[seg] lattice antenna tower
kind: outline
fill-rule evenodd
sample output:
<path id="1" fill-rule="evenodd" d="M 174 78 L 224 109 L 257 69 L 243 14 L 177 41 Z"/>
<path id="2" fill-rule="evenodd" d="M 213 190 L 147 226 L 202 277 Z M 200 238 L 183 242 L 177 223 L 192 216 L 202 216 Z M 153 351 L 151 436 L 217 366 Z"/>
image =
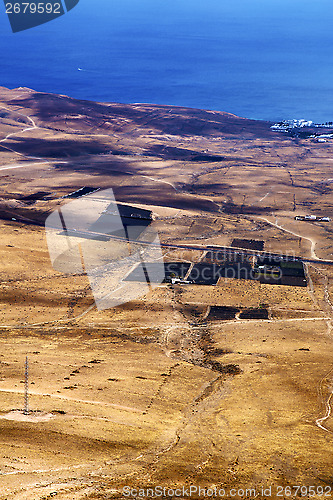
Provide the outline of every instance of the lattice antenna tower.
<path id="1" fill-rule="evenodd" d="M 29 395 L 28 391 L 29 387 L 29 369 L 28 356 L 26 356 L 25 367 L 25 382 L 24 401 L 24 415 L 28 415 L 29 413 Z"/>

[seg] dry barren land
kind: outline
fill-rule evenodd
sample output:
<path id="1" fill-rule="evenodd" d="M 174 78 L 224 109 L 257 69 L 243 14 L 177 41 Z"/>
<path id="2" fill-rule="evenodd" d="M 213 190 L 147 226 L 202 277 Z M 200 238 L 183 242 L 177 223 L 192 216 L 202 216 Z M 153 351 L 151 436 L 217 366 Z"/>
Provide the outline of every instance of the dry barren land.
<path id="1" fill-rule="evenodd" d="M 122 498 L 124 486 L 142 490 L 156 487 L 181 488 L 198 487 L 225 490 L 225 498 L 326 498 L 333 496 L 332 459 L 333 424 L 331 402 L 333 387 L 333 339 L 332 320 L 333 266 L 319 261 L 333 261 L 332 223 L 295 221 L 295 215 L 333 216 L 333 142 L 319 143 L 310 138 L 295 138 L 271 130 L 270 123 L 248 120 L 225 113 L 156 105 L 127 105 L 78 101 L 68 97 L 34 92 L 25 88 L 0 90 L 0 500 Z M 263 241 L 266 251 L 294 255 L 314 261 L 306 263 L 307 287 L 273 285 L 240 279 L 220 279 L 216 286 L 163 284 L 137 300 L 98 312 L 86 274 L 65 275 L 51 268 L 44 227 L 46 216 L 69 201 L 62 197 L 84 186 L 114 190 L 117 200 L 153 210 L 155 227 L 163 243 L 204 247 L 209 245 L 230 246 L 234 239 Z M 165 260 L 195 263 L 205 258 L 205 250 L 168 249 L 164 249 Z M 29 356 L 30 415 L 23 415 L 24 361 Z M 303 490 L 288 492 L 294 486 L 304 486 Z M 172 492 L 164 491 L 162 498 L 172 498 Z"/>

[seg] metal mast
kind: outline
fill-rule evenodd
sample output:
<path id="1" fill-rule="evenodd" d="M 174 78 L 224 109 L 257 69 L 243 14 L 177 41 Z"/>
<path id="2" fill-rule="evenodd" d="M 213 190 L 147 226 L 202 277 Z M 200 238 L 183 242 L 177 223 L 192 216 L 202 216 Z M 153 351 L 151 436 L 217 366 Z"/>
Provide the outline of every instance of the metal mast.
<path id="1" fill-rule="evenodd" d="M 25 366 L 25 384 L 24 403 L 25 403 L 24 410 L 24 415 L 28 415 L 29 413 L 28 388 L 29 368 L 28 361 L 28 357 L 26 357 Z"/>

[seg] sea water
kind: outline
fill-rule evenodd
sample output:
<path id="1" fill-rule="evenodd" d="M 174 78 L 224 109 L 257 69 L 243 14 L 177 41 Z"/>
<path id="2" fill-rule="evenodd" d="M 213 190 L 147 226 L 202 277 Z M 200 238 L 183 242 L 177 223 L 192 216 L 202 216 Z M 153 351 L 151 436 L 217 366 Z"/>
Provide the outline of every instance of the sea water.
<path id="1" fill-rule="evenodd" d="M 174 105 L 225 111 L 245 117 L 275 121 L 283 119 L 303 118 L 319 122 L 333 121 L 333 4 L 331 0 L 87 0 L 80 0 L 79 4 L 65 15 L 44 25 L 13 35 L 2 2 L 0 6 L 0 85 L 12 88 L 22 86 L 45 92 L 53 92 L 81 99 L 128 103 L 139 102 Z"/>

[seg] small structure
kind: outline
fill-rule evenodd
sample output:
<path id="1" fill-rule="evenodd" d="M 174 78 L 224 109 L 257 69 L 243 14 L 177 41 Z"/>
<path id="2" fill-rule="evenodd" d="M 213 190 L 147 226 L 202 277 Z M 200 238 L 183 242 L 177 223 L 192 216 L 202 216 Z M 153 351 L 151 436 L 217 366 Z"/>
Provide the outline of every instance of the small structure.
<path id="1" fill-rule="evenodd" d="M 193 282 L 189 280 L 181 279 L 176 277 L 172 277 L 171 280 L 171 284 L 192 284 Z"/>
<path id="2" fill-rule="evenodd" d="M 329 217 L 325 216 L 324 217 L 313 215 L 304 215 L 306 216 L 300 215 L 298 215 L 293 218 L 296 220 L 305 221 L 309 221 L 326 222 L 330 222 L 331 220 Z"/>

